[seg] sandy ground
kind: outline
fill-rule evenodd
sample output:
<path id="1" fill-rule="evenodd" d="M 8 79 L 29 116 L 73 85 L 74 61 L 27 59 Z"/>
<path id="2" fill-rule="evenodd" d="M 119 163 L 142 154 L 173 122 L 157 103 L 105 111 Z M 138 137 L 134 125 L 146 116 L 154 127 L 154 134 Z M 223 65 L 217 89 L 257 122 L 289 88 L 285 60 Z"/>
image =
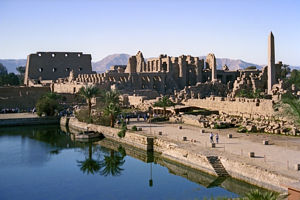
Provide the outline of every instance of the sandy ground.
<path id="1" fill-rule="evenodd" d="M 212 129 L 204 129 L 206 133 L 200 133 L 201 128 L 182 124 L 162 123 L 149 124 L 141 121 L 131 120 L 129 128 L 134 125 L 138 127 L 142 127 L 145 133 L 159 137 L 163 137 L 164 139 L 172 141 L 184 148 L 194 151 L 212 155 L 222 155 L 229 158 L 239 160 L 277 172 L 292 177 L 296 177 L 300 180 L 300 171 L 295 170 L 295 165 L 300 163 L 300 137 L 283 136 L 279 135 L 263 134 L 257 134 L 237 133 L 235 129 L 224 129 L 220 130 Z M 219 144 L 216 144 L 216 148 L 211 149 L 209 135 L 211 131 L 214 135 L 218 132 L 219 136 Z M 255 152 L 255 158 L 249 158 L 249 152 Z M 263 140 L 269 140 L 270 145 L 263 145 Z M 230 139 L 226 135 L 230 132 L 234 138 Z M 159 131 L 162 131 L 162 136 L 157 135 Z M 183 136 L 187 137 L 187 141 L 183 141 Z M 184 127 L 181 129 L 177 128 L 180 126 Z M 192 140 L 196 140 L 196 142 L 192 142 Z"/>
<path id="2" fill-rule="evenodd" d="M 29 113 L 8 113 L 6 114 L 0 114 L 0 119 L 9 119 L 24 118 L 28 118 L 39 117 L 35 114 Z"/>

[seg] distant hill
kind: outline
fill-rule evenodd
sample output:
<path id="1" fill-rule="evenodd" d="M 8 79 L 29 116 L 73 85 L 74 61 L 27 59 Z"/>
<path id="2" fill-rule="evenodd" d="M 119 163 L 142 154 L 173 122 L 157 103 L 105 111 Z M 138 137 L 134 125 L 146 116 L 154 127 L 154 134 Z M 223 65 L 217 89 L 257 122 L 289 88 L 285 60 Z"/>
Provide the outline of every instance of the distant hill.
<path id="1" fill-rule="evenodd" d="M 104 72 L 110 68 L 110 66 L 115 65 L 127 65 L 130 55 L 126 54 L 113 54 L 106 57 L 99 61 L 95 62 L 92 63 L 93 72 L 94 71 L 95 71 L 99 73 Z"/>
<path id="2" fill-rule="evenodd" d="M 296 70 L 300 70 L 300 66 L 289 66 L 291 70 L 296 69 Z"/>
<path id="3" fill-rule="evenodd" d="M 93 71 L 100 73 L 104 72 L 110 68 L 110 66 L 115 65 L 126 65 L 130 56 L 129 54 L 114 54 L 107 56 L 101 60 L 96 62 L 92 62 Z M 255 66 L 259 69 L 266 65 L 260 65 L 252 63 L 247 62 L 239 59 L 219 58 L 216 59 L 217 63 L 217 68 L 220 69 L 226 64 L 229 68 L 231 70 L 244 69 L 249 66 Z M 21 66 L 25 66 L 26 64 L 26 59 L 0 59 L 0 63 L 1 63 L 7 68 L 8 72 L 12 72 L 16 73 L 16 67 Z M 300 70 L 300 66 L 290 66 L 291 69 L 295 69 Z M 207 57 L 203 56 L 198 57 L 201 59 L 205 59 Z"/>
<path id="4" fill-rule="evenodd" d="M 253 63 L 249 63 L 245 61 L 238 59 L 220 58 L 216 58 L 217 66 L 218 69 L 222 69 L 222 68 L 225 64 L 230 68 L 228 69 L 233 70 L 244 69 L 250 66 L 255 66 L 259 69 L 263 68 L 262 67 L 262 65 L 255 64 Z M 206 56 L 201 56 L 198 58 L 206 60 Z"/>
<path id="5" fill-rule="evenodd" d="M 0 59 L 0 63 L 1 63 L 6 67 L 8 72 L 11 73 L 9 72 L 17 73 L 16 67 L 22 66 L 26 66 L 26 61 L 28 60 L 24 59 Z"/>

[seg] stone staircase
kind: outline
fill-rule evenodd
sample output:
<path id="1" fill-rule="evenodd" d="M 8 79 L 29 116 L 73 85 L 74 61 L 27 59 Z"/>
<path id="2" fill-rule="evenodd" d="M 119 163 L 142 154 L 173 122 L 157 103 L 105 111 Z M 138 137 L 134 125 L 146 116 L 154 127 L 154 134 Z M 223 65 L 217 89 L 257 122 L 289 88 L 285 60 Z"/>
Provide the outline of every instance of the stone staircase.
<path id="1" fill-rule="evenodd" d="M 226 177 L 230 176 L 226 170 L 218 157 L 219 156 L 207 156 L 207 159 L 213 168 L 216 173 L 219 177 Z"/>

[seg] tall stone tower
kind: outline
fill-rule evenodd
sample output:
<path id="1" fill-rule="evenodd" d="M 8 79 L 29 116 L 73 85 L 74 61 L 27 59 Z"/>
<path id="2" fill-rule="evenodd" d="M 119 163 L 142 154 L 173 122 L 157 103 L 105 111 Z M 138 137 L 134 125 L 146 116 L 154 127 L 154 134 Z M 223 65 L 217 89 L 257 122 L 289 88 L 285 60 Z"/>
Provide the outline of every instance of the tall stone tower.
<path id="1" fill-rule="evenodd" d="M 275 77 L 276 72 L 275 71 L 275 50 L 274 41 L 274 37 L 272 33 L 273 32 L 271 32 L 268 39 L 268 94 L 271 94 L 272 90 L 272 87 L 275 83 L 276 82 Z"/>

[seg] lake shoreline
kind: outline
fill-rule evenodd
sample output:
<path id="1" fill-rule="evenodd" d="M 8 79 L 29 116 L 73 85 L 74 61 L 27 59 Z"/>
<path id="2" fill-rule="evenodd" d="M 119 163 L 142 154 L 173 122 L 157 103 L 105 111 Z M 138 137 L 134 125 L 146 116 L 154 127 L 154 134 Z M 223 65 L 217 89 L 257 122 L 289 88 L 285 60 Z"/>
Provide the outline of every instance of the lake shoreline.
<path id="1" fill-rule="evenodd" d="M 84 130 L 88 129 L 102 133 L 105 137 L 123 143 L 134 146 L 140 149 L 147 150 L 151 150 L 150 145 L 153 145 L 153 151 L 161 154 L 161 156 L 175 162 L 204 172 L 215 176 L 219 176 L 210 162 L 209 163 L 208 157 L 216 155 L 223 165 L 228 174 L 232 177 L 263 188 L 283 193 L 287 193 L 287 185 L 292 184 L 298 181 L 296 177 L 292 177 L 277 173 L 268 169 L 245 162 L 237 157 L 233 159 L 225 154 L 219 153 L 215 151 L 208 151 L 205 149 L 201 152 L 194 152 L 191 147 L 167 139 L 162 137 L 149 135 L 141 131 L 127 131 L 124 138 L 119 138 L 117 134 L 121 129 L 107 127 L 80 122 L 75 118 L 68 118 L 63 117 L 61 120 L 61 125 L 66 126 L 66 125 L 71 129 Z"/>

